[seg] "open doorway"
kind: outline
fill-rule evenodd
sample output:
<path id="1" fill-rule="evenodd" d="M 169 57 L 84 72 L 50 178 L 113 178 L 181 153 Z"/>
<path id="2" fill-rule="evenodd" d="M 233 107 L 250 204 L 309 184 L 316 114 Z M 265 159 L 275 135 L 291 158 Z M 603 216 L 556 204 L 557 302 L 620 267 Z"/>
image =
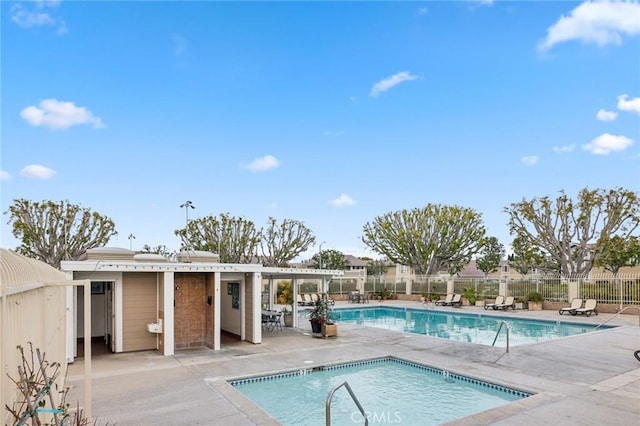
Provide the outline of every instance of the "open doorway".
<path id="1" fill-rule="evenodd" d="M 84 310 L 84 287 L 77 287 L 77 327 L 76 331 L 77 339 L 77 358 L 83 358 L 85 345 L 91 343 L 92 357 L 108 354 L 114 352 L 114 315 L 113 310 L 114 302 L 113 291 L 114 283 L 107 281 L 91 281 L 91 319 L 91 336 L 84 336 L 84 323 L 85 319 Z"/>

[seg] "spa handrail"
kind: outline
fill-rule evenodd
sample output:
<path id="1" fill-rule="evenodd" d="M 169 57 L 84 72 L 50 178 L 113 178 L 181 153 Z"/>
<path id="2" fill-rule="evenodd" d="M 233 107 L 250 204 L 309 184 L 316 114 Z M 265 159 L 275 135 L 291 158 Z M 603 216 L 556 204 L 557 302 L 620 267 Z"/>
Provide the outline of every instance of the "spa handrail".
<path id="1" fill-rule="evenodd" d="M 331 426 L 331 403 L 333 395 L 340 387 L 344 386 L 347 390 L 352 398 L 363 417 L 365 426 L 368 426 L 368 419 L 366 414 L 361 404 L 353 391 L 346 380 L 340 384 L 336 385 L 329 393 L 326 400 L 325 414 L 326 416 L 326 426 Z"/>
<path id="2" fill-rule="evenodd" d="M 496 342 L 503 325 L 505 326 L 506 332 L 506 351 L 508 354 L 509 350 L 509 331 L 510 331 L 508 323 L 504 321 L 501 321 L 500 326 L 493 341 L 492 346 L 494 346 Z"/>

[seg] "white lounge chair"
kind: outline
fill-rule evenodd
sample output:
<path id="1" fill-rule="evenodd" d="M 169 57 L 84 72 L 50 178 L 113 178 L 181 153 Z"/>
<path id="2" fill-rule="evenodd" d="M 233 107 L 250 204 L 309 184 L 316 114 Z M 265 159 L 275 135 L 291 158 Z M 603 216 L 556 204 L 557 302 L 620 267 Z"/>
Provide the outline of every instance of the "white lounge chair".
<path id="1" fill-rule="evenodd" d="M 506 310 L 510 307 L 515 310 L 515 298 L 512 296 L 508 296 L 502 304 L 497 304 L 493 306 L 494 311 L 495 310 L 499 309 Z"/>
<path id="2" fill-rule="evenodd" d="M 485 303 L 484 309 L 487 310 L 490 308 L 492 308 L 497 305 L 502 305 L 500 304 L 504 303 L 505 297 L 502 295 L 498 295 L 496 298 L 494 303 L 486 304 Z"/>
<path id="3" fill-rule="evenodd" d="M 452 306 L 456 307 L 456 306 L 460 307 L 462 304 L 462 299 L 461 301 L 462 295 L 460 294 L 456 294 L 458 293 L 454 294 L 452 299 L 450 300 L 452 301 L 446 302 L 442 305 L 445 306 Z"/>
<path id="4" fill-rule="evenodd" d="M 566 312 L 572 313 L 574 310 L 582 308 L 583 300 L 582 298 L 574 298 L 571 303 L 572 304 L 568 307 L 564 307 L 559 309 L 559 314 L 562 315 Z"/>
<path id="5" fill-rule="evenodd" d="M 596 299 L 586 299 L 585 303 L 583 308 L 579 308 L 571 311 L 571 315 L 584 314 L 589 317 L 592 313 L 595 313 L 595 315 L 598 315 L 597 308 L 597 303 Z"/>
<path id="6" fill-rule="evenodd" d="M 451 302 L 454 296 L 454 294 L 452 293 L 448 293 L 446 296 L 446 298 L 442 300 L 437 300 L 433 303 L 437 306 L 443 306 Z"/>

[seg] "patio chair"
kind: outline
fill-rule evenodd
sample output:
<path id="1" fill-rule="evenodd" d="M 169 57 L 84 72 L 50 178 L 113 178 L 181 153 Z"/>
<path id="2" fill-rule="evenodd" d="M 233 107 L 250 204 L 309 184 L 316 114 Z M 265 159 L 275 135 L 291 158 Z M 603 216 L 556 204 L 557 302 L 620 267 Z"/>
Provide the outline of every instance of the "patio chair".
<path id="1" fill-rule="evenodd" d="M 504 303 L 505 297 L 502 295 L 498 295 L 496 298 L 494 303 L 485 304 L 484 309 L 487 310 L 490 308 L 492 308 L 497 305 L 502 305 L 500 304 Z"/>
<path id="2" fill-rule="evenodd" d="M 571 303 L 569 307 L 564 307 L 559 309 L 559 314 L 562 315 L 566 312 L 572 313 L 574 310 L 582 308 L 583 300 L 582 298 L 574 298 Z"/>
<path id="3" fill-rule="evenodd" d="M 313 300 L 311 294 L 309 294 L 305 293 L 304 295 L 303 293 L 303 299 L 308 306 L 311 306 L 316 304 Z"/>
<path id="4" fill-rule="evenodd" d="M 495 310 L 499 309 L 506 310 L 510 307 L 515 310 L 515 298 L 512 296 L 508 296 L 502 304 L 497 304 L 493 306 L 494 311 Z"/>
<path id="5" fill-rule="evenodd" d="M 311 293 L 310 296 L 312 301 L 314 305 L 319 301 L 319 297 L 317 293 Z"/>
<path id="6" fill-rule="evenodd" d="M 444 301 L 443 306 L 449 306 L 458 307 L 462 306 L 462 295 L 457 293 L 455 293 L 450 301 L 448 302 Z"/>
<path id="7" fill-rule="evenodd" d="M 597 308 L 597 303 L 596 299 L 587 299 L 585 302 L 584 307 L 582 308 L 575 309 L 571 311 L 571 315 L 583 314 L 589 317 L 592 313 L 595 313 L 595 315 L 598 315 Z"/>
<path id="8" fill-rule="evenodd" d="M 273 331 L 277 329 L 282 330 L 281 320 L 282 316 L 282 311 L 273 311 L 263 310 L 262 313 L 262 323 L 263 329 L 266 329 L 268 331 Z"/>
<path id="9" fill-rule="evenodd" d="M 433 303 L 437 306 L 444 306 L 451 302 L 454 296 L 454 294 L 452 293 L 448 293 L 446 296 L 446 298 L 441 300 L 437 300 Z"/>
<path id="10" fill-rule="evenodd" d="M 310 306 L 312 303 L 307 302 L 300 293 L 297 296 L 297 302 L 298 306 Z"/>
<path id="11" fill-rule="evenodd" d="M 360 303 L 359 295 L 358 291 L 350 291 L 349 294 L 349 303 Z"/>

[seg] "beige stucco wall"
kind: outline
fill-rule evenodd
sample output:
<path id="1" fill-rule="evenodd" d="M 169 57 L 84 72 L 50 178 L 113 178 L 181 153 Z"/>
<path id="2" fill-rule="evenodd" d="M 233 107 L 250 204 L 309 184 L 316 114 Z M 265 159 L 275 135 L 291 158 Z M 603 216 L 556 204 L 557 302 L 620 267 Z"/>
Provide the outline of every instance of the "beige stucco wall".
<path id="1" fill-rule="evenodd" d="M 2 396 L 0 411 L 2 424 L 13 424 L 6 415 L 5 404 L 12 406 L 18 391 L 15 386 L 8 378 L 7 374 L 14 378 L 19 378 L 17 367 L 22 364 L 20 353 L 16 348 L 21 345 L 31 359 L 29 341 L 33 344 L 34 352 L 37 347 L 49 363 L 60 363 L 61 373 L 56 383 L 59 388 L 63 387 L 67 363 L 65 354 L 66 340 L 66 286 L 47 286 L 47 282 L 63 282 L 67 279 L 63 273 L 41 262 L 21 256 L 2 248 L 0 252 L 0 263 L 1 269 L 0 284 L 2 292 L 0 299 L 0 344 L 2 348 L 2 356 L 0 356 Z"/>

